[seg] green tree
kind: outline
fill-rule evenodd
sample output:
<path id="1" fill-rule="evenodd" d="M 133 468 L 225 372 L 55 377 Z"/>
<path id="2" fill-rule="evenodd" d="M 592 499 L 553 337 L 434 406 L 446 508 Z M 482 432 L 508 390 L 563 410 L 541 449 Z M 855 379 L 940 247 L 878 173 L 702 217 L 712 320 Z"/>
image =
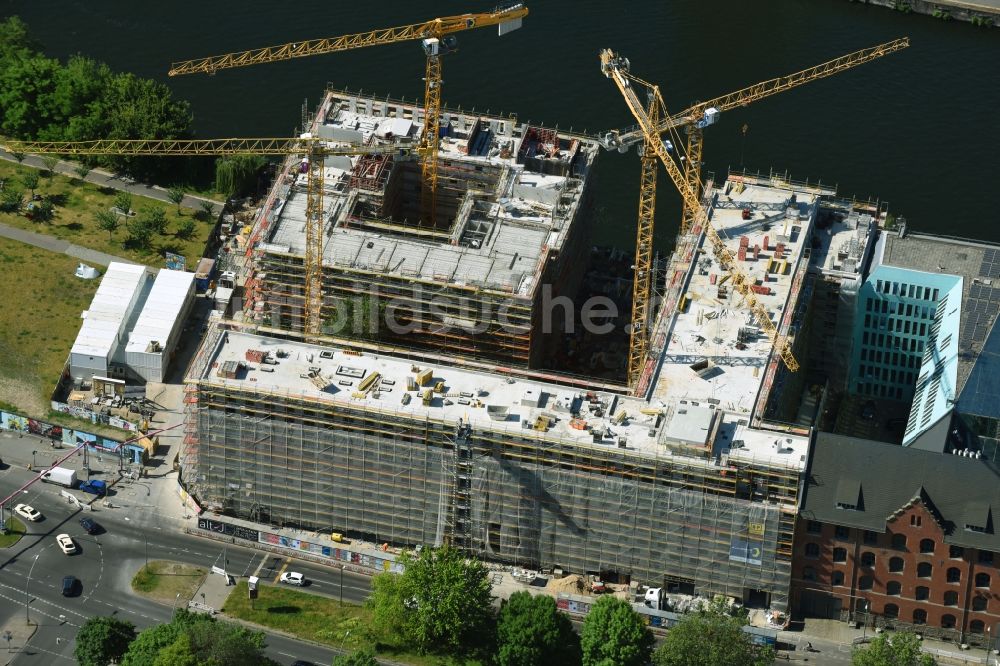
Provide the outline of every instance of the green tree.
<path id="1" fill-rule="evenodd" d="M 136 628 L 131 622 L 112 617 L 92 617 L 84 622 L 77 634 L 74 655 L 80 666 L 106 666 L 113 661 L 119 661 L 128 649 L 130 644 L 136 637 Z"/>
<path id="2" fill-rule="evenodd" d="M 25 152 L 16 151 L 12 151 L 10 154 L 17 162 L 18 164 L 22 164 L 26 156 Z"/>
<path id="3" fill-rule="evenodd" d="M 212 202 L 208 201 L 201 201 L 199 204 L 200 211 L 205 221 L 211 222 L 215 216 L 215 206 Z"/>
<path id="4" fill-rule="evenodd" d="M 154 233 L 160 235 L 165 234 L 168 223 L 165 211 L 161 208 L 153 206 L 144 206 L 141 212 L 139 219 L 142 224 L 146 226 Z"/>
<path id="5" fill-rule="evenodd" d="M 184 188 L 178 187 L 171 187 L 168 191 L 168 199 L 176 205 L 176 211 L 179 216 L 181 213 L 180 205 L 185 196 L 185 192 Z"/>
<path id="6" fill-rule="evenodd" d="M 264 633 L 249 630 L 241 626 L 217 620 L 209 615 L 191 613 L 183 609 L 177 610 L 171 623 L 154 626 L 141 632 L 132 643 L 121 661 L 121 666 L 146 666 L 159 663 L 163 666 L 187 666 L 192 663 L 201 666 L 241 666 L 245 664 L 256 664 L 269 665 L 275 663 L 263 655 L 263 650 L 266 646 Z"/>
<path id="7" fill-rule="evenodd" d="M 592 607 L 585 619 L 581 633 L 582 662 L 583 666 L 643 666 L 648 662 L 654 640 L 641 617 L 636 613 L 626 601 L 610 596 L 602 596 Z"/>
<path id="8" fill-rule="evenodd" d="M 81 180 L 85 180 L 86 178 L 92 170 L 91 166 L 85 162 L 80 162 L 74 167 L 74 171 Z"/>
<path id="9" fill-rule="evenodd" d="M 221 157 L 216 162 L 216 190 L 227 197 L 240 196 L 251 192 L 255 189 L 257 176 L 266 163 L 262 156 L 242 154 L 229 157 Z"/>
<path id="10" fill-rule="evenodd" d="M 405 568 L 402 574 L 382 573 L 373 578 L 373 589 L 369 600 L 375 626 L 385 632 L 400 632 L 422 652 L 437 650 L 451 653 L 462 650 L 482 647 L 491 627 L 491 589 L 485 567 L 478 560 L 468 560 L 458 551 L 447 546 L 439 549 L 425 548 L 416 556 L 406 552 L 399 560 Z"/>
<path id="11" fill-rule="evenodd" d="M 127 237 L 126 244 L 139 249 L 148 249 L 151 245 L 153 236 L 155 232 L 145 221 L 140 219 L 126 224 Z"/>
<path id="12" fill-rule="evenodd" d="M 499 666 L 532 666 L 539 664 L 558 666 L 579 664 L 581 660 L 580 642 L 567 615 L 559 611 L 553 598 L 520 591 L 514 593 L 500 611 L 497 626 L 497 647 L 496 661 Z"/>
<path id="13" fill-rule="evenodd" d="M 190 637 L 183 633 L 178 635 L 174 642 L 164 647 L 160 650 L 151 664 L 151 666 L 200 666 L 200 663 L 191 646 L 191 642 Z"/>
<path id="14" fill-rule="evenodd" d="M 113 238 L 114 231 L 117 231 L 120 226 L 120 217 L 115 213 L 108 210 L 100 210 L 95 215 L 99 228 L 109 233 L 109 243 Z"/>
<path id="15" fill-rule="evenodd" d="M 35 190 L 38 186 L 40 178 L 38 172 L 32 169 L 21 173 L 19 177 L 21 181 L 27 189 L 29 189 L 32 198 L 34 198 Z"/>
<path id="16" fill-rule="evenodd" d="M 49 222 L 54 216 L 55 210 L 55 206 L 51 198 L 47 196 L 44 199 L 38 203 L 32 213 L 33 219 L 37 222 Z"/>
<path id="17" fill-rule="evenodd" d="M 194 220 L 190 218 L 185 218 L 180 222 L 176 232 L 176 237 L 187 240 L 193 236 L 196 229 L 196 224 Z"/>
<path id="18" fill-rule="evenodd" d="M 119 191 L 116 195 L 114 203 L 115 207 L 124 215 L 128 216 L 131 211 L 133 198 L 131 193 L 126 191 Z"/>
<path id="19" fill-rule="evenodd" d="M 46 155 L 41 158 L 46 168 L 46 173 L 47 177 L 51 177 L 55 174 L 55 169 L 59 162 L 58 156 L 52 155 Z"/>
<path id="20" fill-rule="evenodd" d="M 678 624 L 669 631 L 660 647 L 653 653 L 652 661 L 655 666 L 712 666 L 725 663 L 729 666 L 765 666 L 774 662 L 774 654 L 772 649 L 755 645 L 748 634 L 742 630 L 746 617 L 734 616 L 726 612 L 723 605 L 713 603 L 712 607 L 704 611 L 687 614 Z"/>
<path id="21" fill-rule="evenodd" d="M 22 205 L 24 200 L 23 189 L 15 186 L 7 185 L 0 193 L 0 212 L 16 213 L 20 211 Z"/>
<path id="22" fill-rule="evenodd" d="M 936 663 L 932 655 L 920 653 L 920 640 L 915 633 L 907 631 L 889 633 L 883 633 L 875 636 L 867 646 L 859 646 L 854 649 L 852 656 L 852 665 L 857 666 L 932 666 Z"/>
<path id="23" fill-rule="evenodd" d="M 376 658 L 374 650 L 370 647 L 366 647 L 355 651 L 351 653 L 335 657 L 331 666 L 380 666 Z"/>

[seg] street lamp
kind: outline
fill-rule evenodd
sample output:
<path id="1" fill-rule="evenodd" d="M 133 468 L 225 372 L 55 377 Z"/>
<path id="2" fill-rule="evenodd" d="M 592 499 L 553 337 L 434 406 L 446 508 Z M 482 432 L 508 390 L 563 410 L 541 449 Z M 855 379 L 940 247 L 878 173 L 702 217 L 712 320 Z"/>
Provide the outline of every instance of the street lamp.
<path id="1" fill-rule="evenodd" d="M 176 604 L 179 599 L 179 597 L 181 593 L 179 591 L 175 597 L 175 600 L 172 605 L 172 617 L 176 608 Z"/>
<path id="2" fill-rule="evenodd" d="M 986 627 L 986 640 L 985 644 L 986 660 L 986 665 L 989 666 L 991 658 L 991 650 L 990 652 L 991 644 L 990 636 L 991 632 L 991 627 Z"/>
<path id="3" fill-rule="evenodd" d="M 31 575 L 34 566 L 37 562 L 38 557 L 40 553 L 35 555 L 32 565 L 29 569 L 28 575 L 26 579 L 25 588 L 25 604 L 26 620 L 26 624 L 30 625 L 29 607 L 28 586 L 30 582 Z"/>
<path id="4" fill-rule="evenodd" d="M 867 626 L 869 615 L 870 603 L 867 599 L 863 600 L 864 606 L 865 616 L 863 628 L 863 640 L 866 636 Z"/>
<path id="5" fill-rule="evenodd" d="M 37 452 L 36 450 L 32 450 L 32 470 L 34 470 L 36 461 L 35 462 L 35 457 Z"/>
<path id="6" fill-rule="evenodd" d="M 345 565 L 341 563 L 340 568 L 340 606 L 343 607 L 343 580 Z"/>

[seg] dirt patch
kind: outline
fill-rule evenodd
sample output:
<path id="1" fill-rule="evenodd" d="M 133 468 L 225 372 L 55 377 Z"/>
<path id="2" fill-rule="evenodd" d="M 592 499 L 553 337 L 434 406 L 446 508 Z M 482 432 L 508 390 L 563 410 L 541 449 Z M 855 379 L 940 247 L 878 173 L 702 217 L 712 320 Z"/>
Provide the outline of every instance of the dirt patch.
<path id="1" fill-rule="evenodd" d="M 205 579 L 207 572 L 205 568 L 178 562 L 166 561 L 151 561 L 148 565 L 141 568 L 132 580 L 131 586 L 134 592 L 141 596 L 165 603 L 185 604 L 190 601 Z"/>

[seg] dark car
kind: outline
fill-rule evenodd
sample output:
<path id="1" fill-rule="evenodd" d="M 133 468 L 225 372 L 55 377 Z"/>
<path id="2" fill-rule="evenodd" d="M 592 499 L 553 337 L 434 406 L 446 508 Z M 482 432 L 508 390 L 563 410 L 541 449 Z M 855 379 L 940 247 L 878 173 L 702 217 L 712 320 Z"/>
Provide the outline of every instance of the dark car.
<path id="1" fill-rule="evenodd" d="M 92 535 L 99 533 L 101 530 L 101 526 L 90 518 L 84 517 L 79 520 L 79 523 L 84 530 L 89 534 Z"/>
<path id="2" fill-rule="evenodd" d="M 876 412 L 876 407 L 875 402 L 868 400 L 863 406 L 861 412 L 861 417 L 866 420 L 871 420 L 875 418 Z"/>
<path id="3" fill-rule="evenodd" d="M 62 579 L 62 595 L 66 597 L 76 596 L 79 586 L 79 582 L 77 578 L 69 574 Z"/>

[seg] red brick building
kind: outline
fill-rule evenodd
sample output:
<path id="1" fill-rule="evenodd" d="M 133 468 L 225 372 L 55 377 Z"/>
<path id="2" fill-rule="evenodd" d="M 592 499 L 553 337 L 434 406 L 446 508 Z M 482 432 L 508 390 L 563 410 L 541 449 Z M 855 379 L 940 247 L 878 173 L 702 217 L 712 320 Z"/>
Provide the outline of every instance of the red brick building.
<path id="1" fill-rule="evenodd" d="M 912 629 L 925 634 L 975 645 L 995 640 L 1000 629 L 1000 537 L 994 529 L 992 509 L 1000 506 L 1000 468 L 985 460 L 900 447 L 891 444 L 821 433 L 817 436 L 807 476 L 807 486 L 795 534 L 792 573 L 792 609 L 799 615 L 837 618 L 877 626 Z"/>

